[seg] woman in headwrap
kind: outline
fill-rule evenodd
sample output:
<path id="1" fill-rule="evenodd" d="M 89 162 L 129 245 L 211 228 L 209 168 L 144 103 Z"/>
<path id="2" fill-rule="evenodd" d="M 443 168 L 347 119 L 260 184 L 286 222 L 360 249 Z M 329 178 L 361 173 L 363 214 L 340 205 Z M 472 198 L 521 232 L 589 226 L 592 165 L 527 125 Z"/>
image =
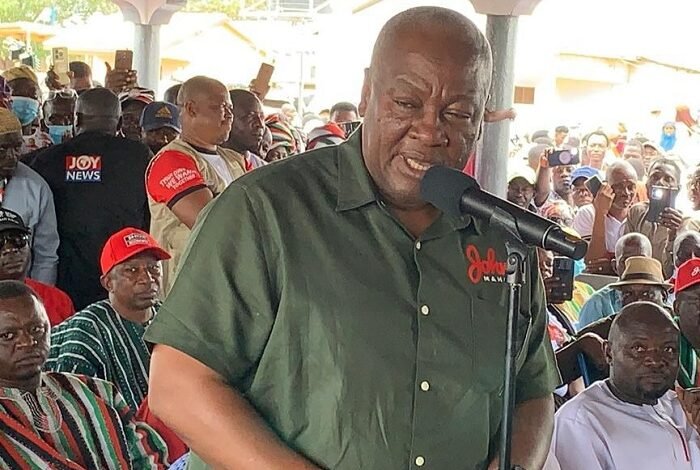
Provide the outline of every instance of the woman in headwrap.
<path id="1" fill-rule="evenodd" d="M 665 123 L 662 129 L 659 145 L 667 152 L 673 149 L 676 144 L 677 139 L 676 132 L 676 124 L 670 121 Z"/>
<path id="2" fill-rule="evenodd" d="M 272 135 L 272 143 L 265 158 L 266 161 L 271 162 L 285 158 L 296 153 L 296 142 L 292 131 L 288 125 L 281 120 L 279 116 L 275 114 L 268 117 L 265 122 Z"/>

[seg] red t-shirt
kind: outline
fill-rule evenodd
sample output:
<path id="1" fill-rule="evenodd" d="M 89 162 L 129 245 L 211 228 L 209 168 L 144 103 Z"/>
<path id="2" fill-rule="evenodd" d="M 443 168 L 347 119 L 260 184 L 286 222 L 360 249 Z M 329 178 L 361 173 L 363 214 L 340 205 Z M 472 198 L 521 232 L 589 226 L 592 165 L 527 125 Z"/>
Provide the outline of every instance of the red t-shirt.
<path id="1" fill-rule="evenodd" d="M 472 177 L 475 177 L 475 173 L 476 154 L 472 153 L 468 158 L 467 162 L 462 172 Z"/>
<path id="2" fill-rule="evenodd" d="M 182 152 L 171 150 L 167 150 L 157 155 L 151 163 L 146 173 L 146 190 L 148 194 L 154 201 L 165 204 L 171 208 L 178 201 L 189 194 L 199 189 L 206 188 L 206 183 L 193 158 Z"/>
<path id="3" fill-rule="evenodd" d="M 56 287 L 34 280 L 27 278 L 25 281 L 26 285 L 33 289 L 42 301 L 46 309 L 49 320 L 51 326 L 55 326 L 71 316 L 76 312 L 71 298 L 64 292 Z"/>

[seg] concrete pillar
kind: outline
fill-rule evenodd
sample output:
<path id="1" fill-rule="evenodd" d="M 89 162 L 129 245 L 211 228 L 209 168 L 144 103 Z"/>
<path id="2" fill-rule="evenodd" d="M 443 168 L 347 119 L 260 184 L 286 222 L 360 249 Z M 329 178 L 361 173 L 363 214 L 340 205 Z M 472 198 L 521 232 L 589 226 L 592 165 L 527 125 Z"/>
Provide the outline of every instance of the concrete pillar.
<path id="1" fill-rule="evenodd" d="M 490 110 L 509 109 L 513 103 L 515 50 L 518 18 L 514 16 L 498 15 L 488 15 L 486 29 L 486 35 L 491 45 L 493 57 L 493 72 L 490 97 L 486 107 Z M 510 119 L 497 122 L 484 124 L 483 142 L 477 155 L 476 168 L 477 179 L 483 188 L 501 197 L 505 197 L 507 188 L 507 172 L 510 131 Z"/>
<path id="2" fill-rule="evenodd" d="M 160 80 L 160 25 L 154 24 L 140 24 L 136 23 L 134 30 L 134 68 L 138 71 L 139 77 L 139 85 L 153 90 L 158 94 L 158 87 Z"/>

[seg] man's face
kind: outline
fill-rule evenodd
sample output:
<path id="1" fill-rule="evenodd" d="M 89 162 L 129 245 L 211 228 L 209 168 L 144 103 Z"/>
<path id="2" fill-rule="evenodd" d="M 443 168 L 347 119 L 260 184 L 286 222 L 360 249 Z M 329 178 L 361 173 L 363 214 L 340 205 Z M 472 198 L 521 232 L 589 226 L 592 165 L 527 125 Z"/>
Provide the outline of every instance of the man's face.
<path id="1" fill-rule="evenodd" d="M 73 124 L 75 119 L 75 107 L 76 99 L 56 98 L 55 99 L 47 101 L 44 107 L 44 117 L 46 125 L 63 125 L 68 126 Z"/>
<path id="2" fill-rule="evenodd" d="M 147 252 L 135 256 L 116 266 L 103 278 L 106 289 L 122 304 L 133 310 L 145 310 L 154 306 L 160 291 L 162 275 L 161 264 L 155 256 Z"/>
<path id="3" fill-rule="evenodd" d="M 521 177 L 516 177 L 508 184 L 507 199 L 508 201 L 521 207 L 527 209 L 529 206 L 534 196 L 535 190 L 534 186 L 525 179 Z"/>
<path id="4" fill-rule="evenodd" d="M 556 132 L 555 135 L 554 139 L 555 143 L 557 146 L 561 146 L 566 140 L 568 136 L 568 132 Z"/>
<path id="5" fill-rule="evenodd" d="M 353 122 L 358 121 L 359 117 L 357 115 L 354 111 L 340 110 L 335 111 L 331 117 L 331 121 L 338 123 Z"/>
<path id="6" fill-rule="evenodd" d="M 125 137 L 131 140 L 137 141 L 141 141 L 142 131 L 140 123 L 141 116 L 146 104 L 140 101 L 134 100 L 130 100 L 123 106 L 122 115 L 122 131 Z"/>
<path id="7" fill-rule="evenodd" d="M 678 180 L 675 169 L 671 165 L 657 164 L 651 168 L 651 171 L 648 177 L 647 186 L 648 193 L 651 194 L 652 186 L 659 186 L 669 188 L 678 188 Z"/>
<path id="8" fill-rule="evenodd" d="M 263 137 L 265 127 L 264 120 L 264 115 L 260 101 L 253 96 L 249 96 L 240 100 L 234 110 L 234 117 L 229 138 L 229 140 L 234 142 L 243 149 L 257 154 Z"/>
<path id="9" fill-rule="evenodd" d="M 585 178 L 578 178 L 572 183 L 573 189 L 573 197 L 574 205 L 578 208 L 593 202 L 593 195 L 585 184 L 586 180 Z"/>
<path id="10" fill-rule="evenodd" d="M 675 254 L 675 259 L 674 263 L 677 268 L 692 258 L 700 258 L 700 233 L 696 232 L 688 232 L 682 236 L 684 237 L 680 243 L 679 243 L 677 252 Z"/>
<path id="11" fill-rule="evenodd" d="M 6 230 L 0 233 L 0 280 L 20 280 L 24 276 L 30 254 L 29 243 L 29 235 L 18 230 Z"/>
<path id="12" fill-rule="evenodd" d="M 48 356 L 50 328 L 47 315 L 43 308 L 32 298 L 28 296 L 24 296 L 8 299 L 0 300 L 0 384 L 4 387 L 14 387 L 23 382 L 38 376 L 41 372 Z"/>
<path id="13" fill-rule="evenodd" d="M 552 179 L 555 192 L 561 195 L 567 195 L 572 191 L 571 175 L 574 169 L 573 166 L 564 165 L 562 166 L 557 166 L 553 167 L 552 172 Z"/>
<path id="14" fill-rule="evenodd" d="M 589 137 L 586 148 L 588 159 L 589 157 L 589 165 L 597 169 L 601 169 L 607 148 L 607 140 L 601 135 L 594 134 Z"/>
<path id="15" fill-rule="evenodd" d="M 630 144 L 628 143 L 625 147 L 623 157 L 625 160 L 632 158 L 642 159 L 642 149 L 640 145 L 634 144 Z"/>
<path id="16" fill-rule="evenodd" d="M 181 134 L 177 131 L 169 127 L 163 127 L 156 129 L 143 132 L 143 142 L 150 148 L 154 155 L 158 153 L 161 149 L 174 140 Z"/>
<path id="17" fill-rule="evenodd" d="M 643 163 L 647 172 L 651 164 L 656 158 L 660 157 L 660 153 L 653 147 L 649 145 L 643 146 Z"/>
<path id="18" fill-rule="evenodd" d="M 538 248 L 538 260 L 540 273 L 543 280 L 549 279 L 553 276 L 554 272 L 553 268 L 554 262 L 554 257 L 553 252 L 547 250 L 543 250 Z"/>
<path id="19" fill-rule="evenodd" d="M 643 301 L 651 302 L 663 306 L 667 298 L 664 288 L 659 286 L 653 286 L 642 284 L 634 284 L 630 285 L 625 285 L 618 288 L 621 293 L 623 307 L 634 302 Z"/>
<path id="20" fill-rule="evenodd" d="M 231 130 L 233 119 L 233 110 L 229 93 L 224 86 L 212 86 L 207 92 L 200 95 L 191 103 L 193 104 L 190 116 L 193 128 L 190 132 L 194 133 L 211 145 L 220 145 L 228 139 Z M 185 122 L 182 123 L 184 128 Z"/>
<path id="21" fill-rule="evenodd" d="M 395 207 L 403 209 L 420 208 L 426 204 L 420 197 L 420 183 L 426 171 L 433 165 L 441 165 L 457 169 L 463 168 L 480 132 L 487 92 L 487 81 L 481 76 L 485 63 L 472 56 L 446 54 L 450 46 L 437 39 L 427 40 L 404 34 L 402 40 L 394 39 L 398 46 L 382 60 L 381 67 L 366 72 L 359 113 L 364 116 L 363 137 L 363 156 L 368 170 L 384 199 Z"/>
<path id="22" fill-rule="evenodd" d="M 31 98 L 36 100 L 40 100 L 40 93 L 39 88 L 36 83 L 26 78 L 19 78 L 14 80 L 7 82 L 10 87 L 12 92 L 12 96 L 24 97 Z"/>
<path id="23" fill-rule="evenodd" d="M 634 201 L 637 190 L 636 174 L 632 171 L 628 171 L 624 169 L 617 169 L 612 172 L 609 183 L 614 192 L 615 196 L 613 201 L 612 206 L 618 210 L 626 210 L 630 208 Z"/>
<path id="24" fill-rule="evenodd" d="M 272 162 L 286 158 L 289 156 L 289 148 L 283 145 L 270 149 L 266 154 L 266 161 Z"/>
<path id="25" fill-rule="evenodd" d="M 21 151 L 23 140 L 20 132 L 16 132 L 2 135 L 0 135 L 0 178 L 8 178 L 13 175 L 17 167 Z"/>
<path id="26" fill-rule="evenodd" d="M 700 348 L 700 283 L 677 293 L 674 305 L 674 310 L 676 314 L 680 319 L 680 328 L 683 334 L 691 343 L 696 350 Z"/>
<path id="27" fill-rule="evenodd" d="M 652 325 L 641 323 L 629 325 L 626 331 L 619 334 L 617 340 L 609 346 L 608 361 L 611 367 L 610 378 L 616 389 L 628 397 L 641 403 L 652 404 L 674 386 L 679 366 L 679 355 L 678 351 L 679 333 L 671 324 L 657 325 Z"/>

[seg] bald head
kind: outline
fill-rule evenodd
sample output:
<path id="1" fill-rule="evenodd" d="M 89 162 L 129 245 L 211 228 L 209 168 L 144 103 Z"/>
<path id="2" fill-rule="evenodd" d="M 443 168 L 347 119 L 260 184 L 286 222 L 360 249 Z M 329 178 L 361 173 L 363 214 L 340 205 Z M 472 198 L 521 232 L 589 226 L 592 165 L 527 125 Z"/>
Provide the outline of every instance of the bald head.
<path id="1" fill-rule="evenodd" d="M 210 97 L 211 95 L 216 94 L 222 90 L 226 91 L 226 86 L 217 80 L 203 76 L 196 76 L 183 83 L 177 95 L 177 105 L 183 105 L 189 101 L 198 101 L 204 98 Z"/>
<path id="2" fill-rule="evenodd" d="M 677 268 L 692 258 L 700 258 L 700 232 L 689 230 L 678 235 L 674 243 L 674 263 Z"/>
<path id="3" fill-rule="evenodd" d="M 652 333 L 664 331 L 679 332 L 678 328 L 667 309 L 655 303 L 643 301 L 645 302 L 635 302 L 625 306 L 615 318 L 612 324 L 609 334 L 609 342 L 614 345 L 616 343 L 621 343 L 624 338 L 634 334 L 635 332 L 644 331 Z"/>
<path id="4" fill-rule="evenodd" d="M 433 55 L 436 65 L 445 60 L 470 60 L 478 70 L 478 76 L 488 92 L 490 86 L 492 67 L 492 55 L 489 43 L 473 22 L 463 15 L 453 10 L 439 7 L 426 6 L 409 9 L 396 15 L 387 22 L 380 32 L 373 50 L 370 67 L 370 72 L 385 62 L 388 56 L 395 55 L 399 46 L 417 46 L 432 49 Z"/>
<path id="5" fill-rule="evenodd" d="M 260 101 L 258 97 L 250 91 L 242 89 L 234 89 L 229 92 L 231 100 L 234 110 L 234 116 L 236 113 L 236 108 L 248 108 L 255 104 L 259 103 Z"/>

